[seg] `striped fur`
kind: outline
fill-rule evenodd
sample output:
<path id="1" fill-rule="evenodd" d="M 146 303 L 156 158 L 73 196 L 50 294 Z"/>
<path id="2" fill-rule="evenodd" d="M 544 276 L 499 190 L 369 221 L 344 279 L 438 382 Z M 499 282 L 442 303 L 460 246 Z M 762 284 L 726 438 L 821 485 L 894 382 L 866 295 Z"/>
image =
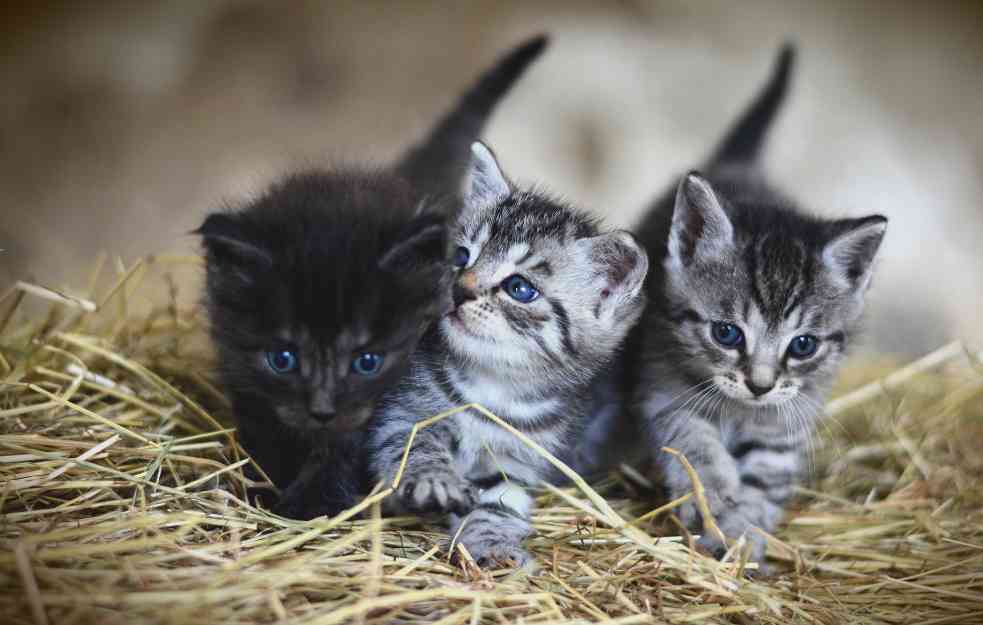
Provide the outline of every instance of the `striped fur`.
<path id="1" fill-rule="evenodd" d="M 764 544 L 759 533 L 747 531 L 756 526 L 770 532 L 781 519 L 783 506 L 802 471 L 804 457 L 828 387 L 857 328 L 876 253 L 887 225 L 884 217 L 832 220 L 810 217 L 764 182 L 753 161 L 786 88 L 792 57 L 790 48 L 784 49 L 770 83 L 743 119 L 751 126 L 734 128 L 703 174 L 685 175 L 674 193 L 656 205 L 638 229 L 650 254 L 662 261 L 653 267 L 647 286 L 652 303 L 630 343 L 637 344 L 634 408 L 649 431 L 649 442 L 670 497 L 676 498 L 691 490 L 691 481 L 679 462 L 661 449 L 668 446 L 683 452 L 696 469 L 707 491 L 711 512 L 728 538 L 746 534 L 759 560 Z M 714 322 L 723 322 L 739 329 L 744 339 L 729 347 L 714 337 Z M 797 358 L 791 343 L 801 336 L 815 337 L 818 347 L 814 353 Z M 695 505 L 685 504 L 679 512 L 683 521 L 701 532 L 703 524 Z M 704 532 L 702 544 L 718 553 L 724 546 Z"/>
<path id="2" fill-rule="evenodd" d="M 469 251 L 469 259 L 456 275 L 455 307 L 425 339 L 411 361 L 411 371 L 395 391 L 386 396 L 373 419 L 371 436 L 372 466 L 379 479 L 393 480 L 413 424 L 427 417 L 470 402 L 482 405 L 556 455 L 566 456 L 588 424 L 592 409 L 592 390 L 603 377 L 622 340 L 645 306 L 641 291 L 648 259 L 629 233 L 618 231 L 600 234 L 592 218 L 534 192 L 512 190 L 487 147 L 475 146 L 467 207 L 458 226 L 458 244 Z M 532 500 L 525 488 L 558 477 L 544 459 L 502 428 L 473 411 L 459 413 L 418 432 L 397 494 L 397 505 L 405 511 L 447 513 L 452 532 L 479 563 L 525 562 L 528 556 L 521 544 L 530 531 Z M 526 304 L 509 297 L 502 283 L 513 274 L 529 279 L 540 295 Z"/>

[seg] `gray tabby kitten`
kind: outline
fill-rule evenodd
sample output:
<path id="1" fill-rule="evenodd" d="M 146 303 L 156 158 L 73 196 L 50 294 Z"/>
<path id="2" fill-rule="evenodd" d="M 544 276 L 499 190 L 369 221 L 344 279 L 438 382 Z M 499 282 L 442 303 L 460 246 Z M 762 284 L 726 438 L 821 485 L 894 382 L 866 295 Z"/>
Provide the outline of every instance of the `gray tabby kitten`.
<path id="1" fill-rule="evenodd" d="M 871 277 L 873 260 L 885 233 L 887 219 L 881 216 L 830 220 L 807 215 L 763 180 L 755 161 L 769 125 L 784 96 L 793 60 L 793 49 L 783 48 L 768 84 L 725 139 L 702 173 L 686 174 L 673 195 L 656 204 L 639 228 L 640 238 L 656 261 L 647 283 L 651 304 L 634 337 L 642 346 L 637 358 L 634 405 L 649 429 L 655 459 L 671 499 L 684 495 L 693 487 L 680 462 L 661 447 L 675 448 L 686 455 L 706 488 L 710 510 L 727 538 L 747 536 L 757 560 L 763 555 L 764 540 L 752 527 L 774 530 L 802 467 L 803 455 L 832 379 L 856 330 Z M 687 503 L 679 510 L 682 521 L 702 532 L 700 543 L 719 556 L 724 546 L 703 524 L 695 504 Z"/>
<path id="2" fill-rule="evenodd" d="M 464 210 L 458 224 L 453 312 L 442 318 L 411 359 L 411 371 L 395 391 L 386 395 L 374 417 L 371 435 L 372 467 L 379 480 L 393 481 L 413 423 L 457 406 L 477 402 L 559 456 L 571 448 L 589 419 L 592 386 L 604 376 L 624 337 L 644 310 L 643 282 L 648 268 L 647 256 L 628 231 L 600 233 L 593 218 L 534 192 L 515 189 L 502 173 L 491 151 L 475 142 Z M 464 412 L 419 431 L 395 498 L 401 511 L 450 513 L 451 533 L 481 565 L 526 562 L 529 556 L 521 544 L 531 531 L 530 516 L 533 500 L 525 488 L 557 477 L 552 466 L 510 434 L 475 412 Z"/>

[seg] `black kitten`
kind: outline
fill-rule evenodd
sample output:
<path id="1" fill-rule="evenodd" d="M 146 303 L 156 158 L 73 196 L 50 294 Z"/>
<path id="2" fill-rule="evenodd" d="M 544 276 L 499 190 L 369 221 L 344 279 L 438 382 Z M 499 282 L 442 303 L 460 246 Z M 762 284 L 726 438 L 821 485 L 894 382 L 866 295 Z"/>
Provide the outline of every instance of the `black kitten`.
<path id="1" fill-rule="evenodd" d="M 458 212 L 471 143 L 478 138 L 494 107 L 546 45 L 545 37 L 536 37 L 514 50 L 482 77 L 427 137 L 392 168 L 309 172 L 288 177 L 238 211 L 212 213 L 198 230 L 206 248 L 208 309 L 223 382 L 233 404 L 242 444 L 283 493 L 275 510 L 289 517 L 311 518 L 349 508 L 368 487 L 360 427 L 369 419 L 376 399 L 397 380 L 423 331 L 450 307 L 447 219 Z"/>

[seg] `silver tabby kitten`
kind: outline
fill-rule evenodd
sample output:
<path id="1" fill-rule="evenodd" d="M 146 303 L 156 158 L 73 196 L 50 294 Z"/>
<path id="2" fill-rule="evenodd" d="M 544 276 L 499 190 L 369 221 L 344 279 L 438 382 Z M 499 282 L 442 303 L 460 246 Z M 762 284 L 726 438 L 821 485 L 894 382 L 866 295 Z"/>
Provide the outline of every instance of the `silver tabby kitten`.
<path id="1" fill-rule="evenodd" d="M 674 194 L 656 205 L 640 227 L 640 238 L 654 260 L 647 286 L 651 305 L 636 332 L 640 344 L 634 405 L 648 427 L 656 461 L 671 499 L 691 491 L 691 481 L 678 460 L 660 449 L 668 446 L 684 453 L 705 485 L 711 512 L 727 538 L 748 537 L 756 560 L 763 556 L 763 537 L 749 528 L 775 529 L 801 468 L 802 456 L 831 381 L 856 329 L 871 278 L 872 264 L 887 226 L 884 216 L 831 220 L 806 215 L 764 182 L 754 162 L 771 120 L 784 97 L 793 59 L 792 48 L 783 49 L 768 85 L 728 135 L 703 172 L 685 175 Z M 702 533 L 701 544 L 719 555 L 724 545 L 705 528 L 693 502 L 681 507 L 681 519 Z"/>
<path id="2" fill-rule="evenodd" d="M 593 219 L 533 192 L 517 190 L 506 180 L 489 148 L 476 142 L 463 212 L 460 219 L 454 263 L 458 269 L 453 289 L 454 311 L 442 318 L 412 358 L 411 371 L 398 388 L 385 397 L 374 418 L 371 436 L 372 466 L 378 478 L 393 481 L 413 424 L 420 420 L 466 403 L 478 403 L 507 421 L 556 455 L 566 454 L 589 419 L 593 384 L 608 373 L 607 366 L 644 308 L 643 283 L 648 267 L 647 256 L 630 233 L 621 230 L 600 234 Z M 476 413 L 466 411 L 421 430 L 414 441 L 405 473 L 396 494 L 399 508 L 406 511 L 448 513 L 452 534 L 481 565 L 525 562 L 529 557 L 521 544 L 531 531 L 529 517 L 533 501 L 525 488 L 556 477 L 552 466 L 506 431 Z"/>

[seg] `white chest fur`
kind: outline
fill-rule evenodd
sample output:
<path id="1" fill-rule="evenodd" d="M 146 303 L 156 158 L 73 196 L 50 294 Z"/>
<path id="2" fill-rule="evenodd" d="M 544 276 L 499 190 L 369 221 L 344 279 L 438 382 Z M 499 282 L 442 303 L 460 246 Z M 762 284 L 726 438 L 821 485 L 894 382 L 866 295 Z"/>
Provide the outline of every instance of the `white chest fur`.
<path id="1" fill-rule="evenodd" d="M 456 460 L 464 475 L 482 476 L 503 472 L 526 481 L 537 482 L 547 465 L 543 458 L 514 435 L 475 410 L 453 416 L 456 426 L 461 434 Z M 487 377 L 475 377 L 464 379 L 460 376 L 451 374 L 452 384 L 466 402 L 478 404 L 520 429 L 526 424 L 531 424 L 550 417 L 560 404 L 559 400 L 551 398 L 547 399 L 521 400 L 523 390 L 510 383 Z M 563 439 L 560 428 L 538 430 L 530 435 L 537 443 L 555 453 Z"/>

